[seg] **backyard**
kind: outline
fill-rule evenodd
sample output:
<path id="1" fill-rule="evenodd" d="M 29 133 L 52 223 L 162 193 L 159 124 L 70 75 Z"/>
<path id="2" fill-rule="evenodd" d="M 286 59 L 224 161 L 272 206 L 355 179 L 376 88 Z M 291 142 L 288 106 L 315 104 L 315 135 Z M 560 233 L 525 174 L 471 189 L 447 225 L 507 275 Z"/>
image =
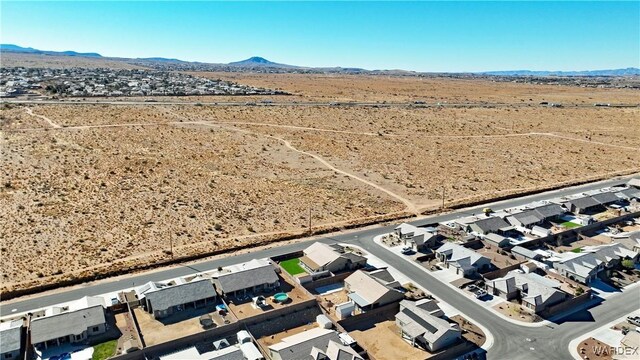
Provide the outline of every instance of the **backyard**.
<path id="1" fill-rule="evenodd" d="M 94 346 L 94 351 L 92 356 L 92 360 L 102 360 L 107 359 L 115 355 L 118 340 L 111 340 Z"/>
<path id="2" fill-rule="evenodd" d="M 285 269 L 290 275 L 294 276 L 299 274 L 306 273 L 306 271 L 300 266 L 299 262 L 299 258 L 294 258 L 292 259 L 291 259 L 280 262 L 281 267 Z"/>

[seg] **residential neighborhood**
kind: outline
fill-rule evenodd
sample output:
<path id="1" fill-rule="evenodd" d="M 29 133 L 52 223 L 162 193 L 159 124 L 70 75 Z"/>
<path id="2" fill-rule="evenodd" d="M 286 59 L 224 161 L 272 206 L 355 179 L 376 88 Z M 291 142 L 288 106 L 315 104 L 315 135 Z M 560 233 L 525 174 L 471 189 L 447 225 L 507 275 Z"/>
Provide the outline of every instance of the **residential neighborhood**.
<path id="1" fill-rule="evenodd" d="M 285 94 L 284 92 L 248 86 L 221 80 L 203 78 L 177 72 L 160 71 L 141 69 L 124 70 L 120 69 L 97 69 L 75 68 L 67 69 L 41 68 L 3 67 L 0 73 L 0 97 L 14 97 L 23 95 L 34 96 L 77 97 L 111 97 L 134 96 L 183 96 L 206 95 L 276 95 Z"/>
<path id="2" fill-rule="evenodd" d="M 302 359 L 358 360 L 396 358 L 469 359 L 484 355 L 484 347 L 492 336 L 470 317 L 415 283 L 420 279 L 409 277 L 378 257 L 360 247 L 345 243 L 313 241 L 299 250 L 265 258 L 258 257 L 171 279 L 149 281 L 132 287 L 2 317 L 0 324 L 2 340 L 2 359 L 14 359 L 25 354 L 34 359 L 89 358 L 107 344 L 114 347 L 115 359 Z M 407 223 L 392 226 L 389 233 L 376 236 L 372 241 L 381 251 L 442 283 L 477 304 L 492 316 L 528 326 L 543 326 L 558 317 L 625 291 L 640 283 L 640 211 L 637 187 L 630 184 L 498 210 L 485 209 L 482 213 L 419 226 Z M 626 325 L 619 325 L 625 335 L 620 344 L 636 344 Z M 585 198 L 595 199 L 586 206 Z"/>

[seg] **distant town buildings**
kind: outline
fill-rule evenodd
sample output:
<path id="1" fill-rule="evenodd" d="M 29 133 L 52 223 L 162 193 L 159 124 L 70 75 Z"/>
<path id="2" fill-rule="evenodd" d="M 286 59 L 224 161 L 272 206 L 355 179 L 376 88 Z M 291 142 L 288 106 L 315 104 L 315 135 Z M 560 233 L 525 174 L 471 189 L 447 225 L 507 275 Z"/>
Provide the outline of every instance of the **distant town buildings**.
<path id="1" fill-rule="evenodd" d="M 69 69 L 25 68 L 18 67 L 14 68 L 3 68 L 0 73 L 0 97 L 13 97 L 23 95 L 44 95 L 64 97 L 100 97 L 141 96 L 187 96 L 210 95 L 272 95 L 285 94 L 284 92 L 254 87 L 216 79 L 209 79 L 180 73 L 142 69 L 126 70 L 73 68 Z"/>

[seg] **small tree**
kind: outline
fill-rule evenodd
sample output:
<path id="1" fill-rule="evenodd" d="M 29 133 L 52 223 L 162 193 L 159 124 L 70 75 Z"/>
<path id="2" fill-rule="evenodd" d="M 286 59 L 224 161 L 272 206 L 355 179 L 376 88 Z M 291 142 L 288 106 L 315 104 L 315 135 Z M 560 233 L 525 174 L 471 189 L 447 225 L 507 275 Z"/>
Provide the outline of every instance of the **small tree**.
<path id="1" fill-rule="evenodd" d="M 584 289 L 582 287 L 578 287 L 575 291 L 575 295 L 578 296 L 582 295 L 584 293 Z"/>
<path id="2" fill-rule="evenodd" d="M 623 268 L 628 269 L 633 269 L 635 268 L 635 264 L 634 264 L 633 260 L 629 259 L 624 259 L 621 264 Z"/>

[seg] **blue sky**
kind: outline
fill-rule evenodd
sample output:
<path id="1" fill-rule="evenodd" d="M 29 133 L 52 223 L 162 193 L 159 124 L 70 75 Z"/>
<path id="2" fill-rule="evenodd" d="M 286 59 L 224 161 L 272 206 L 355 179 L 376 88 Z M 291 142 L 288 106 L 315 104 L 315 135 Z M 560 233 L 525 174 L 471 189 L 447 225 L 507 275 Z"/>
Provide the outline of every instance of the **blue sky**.
<path id="1" fill-rule="evenodd" d="M 206 62 L 229 62 L 259 55 L 273 61 L 304 66 L 340 66 L 373 69 L 402 69 L 422 71 L 478 71 L 528 69 L 535 70 L 577 70 L 640 67 L 640 2 L 304 2 L 14 2 L 1 0 L 0 42 L 49 50 L 70 50 L 122 57 L 167 57 Z"/>

